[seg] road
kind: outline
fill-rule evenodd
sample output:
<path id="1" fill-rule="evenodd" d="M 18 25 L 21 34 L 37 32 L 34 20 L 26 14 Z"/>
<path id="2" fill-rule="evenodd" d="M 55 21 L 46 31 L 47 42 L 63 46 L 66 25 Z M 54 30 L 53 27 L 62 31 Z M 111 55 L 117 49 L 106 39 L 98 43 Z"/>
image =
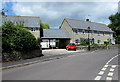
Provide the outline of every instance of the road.
<path id="1" fill-rule="evenodd" d="M 108 50 L 98 50 L 90 52 L 82 53 L 72 53 L 75 55 L 70 55 L 70 56 L 59 59 L 57 59 L 49 61 L 37 63 L 31 65 L 15 68 L 4 70 L 2 72 L 2 79 L 5 80 L 118 80 L 118 49 L 112 49 Z"/>

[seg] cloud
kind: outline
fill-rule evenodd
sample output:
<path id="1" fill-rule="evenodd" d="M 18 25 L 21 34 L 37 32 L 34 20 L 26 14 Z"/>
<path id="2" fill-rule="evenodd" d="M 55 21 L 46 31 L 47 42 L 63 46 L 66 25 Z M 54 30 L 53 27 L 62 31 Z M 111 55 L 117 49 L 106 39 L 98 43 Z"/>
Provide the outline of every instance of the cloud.
<path id="1" fill-rule="evenodd" d="M 104 23 L 108 24 L 109 22 L 108 17 L 113 14 L 117 12 L 117 2 L 33 2 L 35 3 L 31 2 L 20 2 L 16 3 L 13 3 L 12 9 L 15 14 L 17 15 L 21 15 L 21 16 L 25 15 L 30 16 L 40 16 L 41 20 L 45 23 L 50 24 L 51 27 L 55 27 L 60 26 L 60 25 L 62 22 L 64 18 L 70 18 L 74 19 L 85 20 L 87 17 L 91 19 L 91 21 L 97 22 Z"/>
<path id="2" fill-rule="evenodd" d="M 120 0 L 4 0 L 2 1 L 9 2 L 118 2 Z"/>

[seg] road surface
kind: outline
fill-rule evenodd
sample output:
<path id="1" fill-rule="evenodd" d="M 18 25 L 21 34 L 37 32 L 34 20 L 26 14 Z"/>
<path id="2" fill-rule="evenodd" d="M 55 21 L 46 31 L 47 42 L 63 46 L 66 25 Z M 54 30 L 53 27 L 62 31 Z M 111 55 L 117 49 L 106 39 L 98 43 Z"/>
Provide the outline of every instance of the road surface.
<path id="1" fill-rule="evenodd" d="M 118 80 L 118 55 L 118 49 L 111 49 L 109 50 L 98 50 L 90 52 L 82 53 L 72 53 L 75 55 L 70 55 L 70 56 L 59 59 L 52 60 L 50 61 L 42 62 L 26 66 L 15 68 L 4 70 L 2 72 L 2 79 L 5 80 Z"/>

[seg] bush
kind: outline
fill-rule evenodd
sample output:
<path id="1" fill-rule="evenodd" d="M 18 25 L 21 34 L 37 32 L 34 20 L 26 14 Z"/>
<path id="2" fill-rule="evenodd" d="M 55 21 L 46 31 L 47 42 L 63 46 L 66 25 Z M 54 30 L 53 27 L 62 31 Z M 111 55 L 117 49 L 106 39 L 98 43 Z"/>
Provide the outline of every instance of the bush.
<path id="1" fill-rule="evenodd" d="M 95 43 L 93 44 L 91 45 L 93 46 L 97 46 L 99 45 Z"/>
<path id="2" fill-rule="evenodd" d="M 2 44 L 3 52 L 19 51 L 29 51 L 33 50 L 37 47 L 37 43 L 36 39 L 33 34 L 30 33 L 27 29 L 20 27 L 15 26 L 14 23 L 10 22 L 5 23 L 2 27 L 2 41 L 3 43 Z"/>
<path id="3" fill-rule="evenodd" d="M 104 44 L 107 45 L 110 43 L 108 41 L 104 41 Z"/>
<path id="4" fill-rule="evenodd" d="M 26 28 L 18 27 L 20 26 L 15 26 L 14 23 L 13 23 L 9 21 L 2 25 L 2 52 L 4 53 L 3 56 L 3 60 L 6 61 L 17 60 L 21 59 L 22 55 L 21 55 L 22 53 L 31 51 L 36 49 L 40 47 L 37 45 L 39 45 L 36 39 L 33 34 L 31 34 Z M 4 60 L 5 59 L 7 60 Z"/>
<path id="5" fill-rule="evenodd" d="M 87 38 L 80 38 L 80 45 L 88 45 L 89 43 Z"/>

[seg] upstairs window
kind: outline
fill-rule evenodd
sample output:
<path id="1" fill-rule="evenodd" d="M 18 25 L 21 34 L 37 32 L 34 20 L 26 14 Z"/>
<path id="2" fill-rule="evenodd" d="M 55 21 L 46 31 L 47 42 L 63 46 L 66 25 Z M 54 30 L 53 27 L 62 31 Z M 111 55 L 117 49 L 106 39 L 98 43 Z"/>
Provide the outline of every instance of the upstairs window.
<path id="1" fill-rule="evenodd" d="M 99 32 L 95 30 L 94 29 L 94 33 L 97 34 Z"/>
<path id="2" fill-rule="evenodd" d="M 36 28 L 31 28 L 32 33 L 33 32 L 36 32 Z"/>
<path id="3" fill-rule="evenodd" d="M 100 36 L 100 32 L 98 30 L 98 36 Z"/>
<path id="4" fill-rule="evenodd" d="M 82 30 L 82 33 L 85 34 L 85 30 Z"/>
<path id="5" fill-rule="evenodd" d="M 78 32 L 82 32 L 83 30 L 82 29 L 78 29 Z"/>
<path id="6" fill-rule="evenodd" d="M 78 29 L 75 29 L 74 27 L 73 32 L 76 34 L 78 34 Z"/>
<path id="7" fill-rule="evenodd" d="M 105 35 L 105 32 L 103 32 L 103 35 Z"/>

